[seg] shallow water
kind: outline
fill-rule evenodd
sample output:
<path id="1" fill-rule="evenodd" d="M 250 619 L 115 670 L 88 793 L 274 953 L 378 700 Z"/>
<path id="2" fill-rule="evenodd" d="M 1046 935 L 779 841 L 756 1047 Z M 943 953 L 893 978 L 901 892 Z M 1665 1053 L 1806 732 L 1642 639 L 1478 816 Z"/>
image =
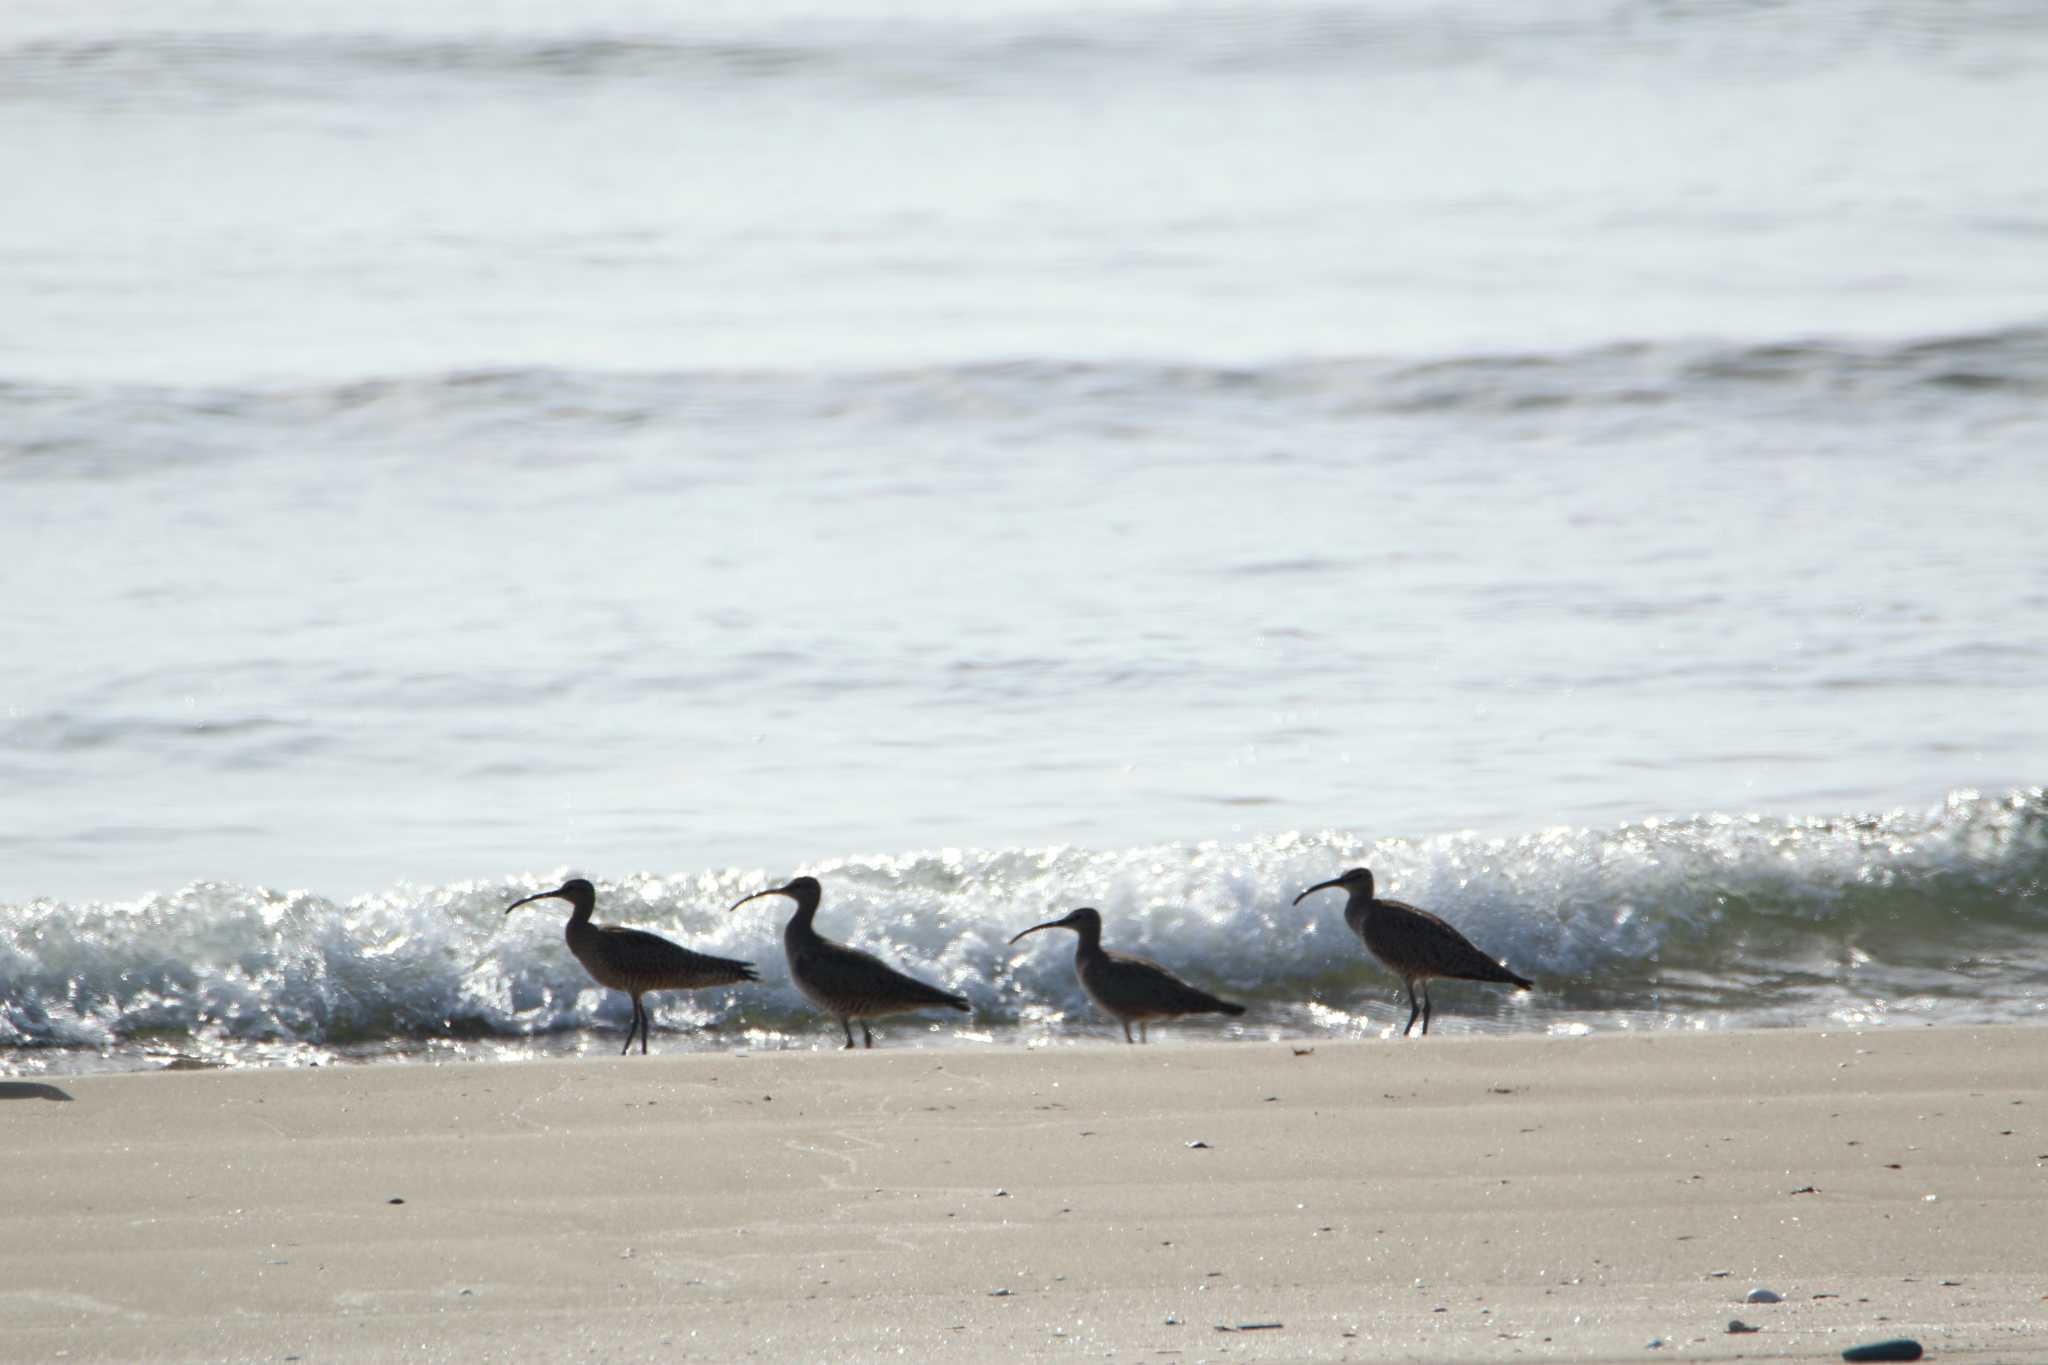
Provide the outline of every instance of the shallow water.
<path id="1" fill-rule="evenodd" d="M 1892 900 L 1861 911 L 1925 935 L 1871 991 L 1831 969 L 1782 974 L 1747 955 L 1863 941 L 1870 927 L 1786 945 L 1756 925 L 1679 977 L 1557 954 L 1429 870 L 1444 850 L 1624 844 L 1642 830 L 1860 829 L 2030 804 L 2047 768 L 2048 561 L 2039 552 L 2048 385 L 2048 17 L 2017 3 L 1330 5 L 800 5 L 262 3 L 15 4 L 0 21 L 0 179 L 18 187 L 0 242 L 0 937 L 19 956 L 0 979 L 14 1044 L 119 1052 L 153 1025 L 110 962 L 163 992 L 167 1047 L 411 1050 L 449 1019 L 491 1047 L 613 1022 L 618 1001 L 472 1006 L 474 962 L 516 939 L 559 997 L 580 979 L 543 920 L 483 936 L 489 905 L 570 865 L 601 881 L 618 916 L 776 958 L 768 923 L 712 928 L 694 891 L 807 867 L 852 869 L 849 934 L 896 900 L 938 911 L 907 867 L 1062 859 L 1046 903 L 942 904 L 975 934 L 917 946 L 950 973 L 994 971 L 981 938 L 1065 895 L 1110 900 L 1084 869 L 1113 866 L 1139 946 L 1226 982 L 1249 928 L 1184 948 L 1160 904 L 1235 923 L 1369 851 L 1399 895 L 1476 921 L 1522 969 L 1581 983 L 1521 1004 L 1459 993 L 1461 1027 L 1820 1020 L 1921 999 L 1940 1017 L 2028 1017 L 2041 997 L 2030 948 L 2008 961 L 2006 913 L 2039 914 L 2037 863 L 1975 880 L 1940 912 L 1989 917 L 1949 966 L 1950 925 Z M 1378 970 L 1343 958 L 1323 907 L 1326 976 L 1291 958 L 1246 980 L 1271 1028 L 1351 1029 Z M 437 941 L 432 907 L 475 918 L 420 981 L 331 1018 L 301 997 L 387 932 Z M 167 961 L 227 964 L 274 906 L 307 981 L 239 986 L 239 1005 L 169 980 Z M 127 953 L 61 970 L 61 933 L 143 924 Z M 783 1038 L 801 1018 L 772 994 L 698 1012 Z M 1669 925 L 1697 922 L 1697 889 L 1631 901 Z M 1025 977 L 1058 1000 L 1062 954 L 1040 945 Z M 1197 893 L 1190 864 L 1250 889 Z M 1539 879 L 1539 923 L 1568 901 Z M 992 994 L 998 1030 L 1031 1021 Z M 281 971 L 274 942 L 243 973 Z"/>

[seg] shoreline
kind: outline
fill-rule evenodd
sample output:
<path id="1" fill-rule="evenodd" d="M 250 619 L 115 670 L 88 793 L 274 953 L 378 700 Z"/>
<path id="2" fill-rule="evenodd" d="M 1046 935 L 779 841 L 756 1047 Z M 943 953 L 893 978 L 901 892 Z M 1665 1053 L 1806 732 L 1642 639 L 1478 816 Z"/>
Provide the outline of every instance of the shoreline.
<path id="1" fill-rule="evenodd" d="M 510 1062 L 57 1076 L 0 1082 L 0 1205 L 10 1209 L 0 1359 L 363 1359 L 405 1352 L 490 1359 L 664 1355 L 690 1359 L 1108 1358 L 1119 1360 L 1833 1359 L 1855 1343 L 1912 1335 L 1937 1358 L 2009 1360 L 2048 1354 L 2048 1290 L 2036 1247 L 2048 1214 L 2048 1035 L 2025 1027 L 1887 1028 L 1551 1037 L 1434 1037 L 1402 1044 L 1308 1041 L 712 1053 Z M 1741 1304 L 1753 1286 L 1783 1294 L 1779 1304 Z"/>
<path id="2" fill-rule="evenodd" d="M 54 1081 L 192 1071 L 245 1073 L 275 1070 L 342 1070 L 369 1067 L 509 1066 L 617 1059 L 622 1027 L 544 1033 L 340 1044 L 281 1042 L 127 1042 L 111 1047 L 20 1046 L 0 1050 L 0 1080 Z M 1943 1022 L 1901 1012 L 1874 1020 L 1779 1023 L 1706 1019 L 1647 1010 L 1633 1014 L 1533 1025 L 1485 1014 L 1438 1015 L 1428 1041 L 1450 1043 L 1571 1042 L 1595 1038 L 1696 1037 L 1800 1033 L 1885 1035 L 1910 1031 L 2048 1028 L 2048 1015 Z M 1095 1011 L 1077 1019 L 988 1025 L 932 1023 L 933 1015 L 887 1019 L 877 1026 L 874 1050 L 986 1055 L 1010 1051 L 1051 1054 L 1124 1044 L 1116 1025 Z M 1192 1017 L 1153 1024 L 1153 1043 L 1165 1047 L 1380 1046 L 1404 1044 L 1401 1028 L 1406 1005 L 1366 1014 L 1327 1013 L 1347 1023 L 1316 1028 L 1298 1019 L 1246 1023 Z M 649 1058 L 735 1058 L 834 1054 L 845 1049 L 830 1017 L 813 1014 L 793 1029 L 708 1029 L 656 1024 Z"/>

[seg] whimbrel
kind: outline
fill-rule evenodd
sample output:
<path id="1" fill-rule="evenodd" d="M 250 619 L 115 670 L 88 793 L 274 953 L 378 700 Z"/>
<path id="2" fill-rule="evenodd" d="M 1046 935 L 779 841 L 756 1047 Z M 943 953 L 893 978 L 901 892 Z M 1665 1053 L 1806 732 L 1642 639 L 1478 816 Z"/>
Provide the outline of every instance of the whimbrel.
<path id="1" fill-rule="evenodd" d="M 1137 1021 L 1140 1041 L 1145 1039 L 1147 1021 L 1200 1013 L 1245 1014 L 1244 1006 L 1220 999 L 1186 983 L 1165 968 L 1149 960 L 1104 949 L 1101 944 L 1102 921 L 1097 909 L 1082 907 L 1055 921 L 1047 922 L 1022 931 L 1010 940 L 1011 944 L 1042 929 L 1059 928 L 1071 929 L 1079 936 L 1074 965 L 1084 991 L 1100 1009 L 1121 1023 L 1127 1043 L 1133 1042 L 1129 1026 Z"/>
<path id="2" fill-rule="evenodd" d="M 867 1020 L 943 1006 L 968 1013 L 968 999 L 912 979 L 871 954 L 822 937 L 812 924 L 822 895 L 819 881 L 802 875 L 787 884 L 743 897 L 732 909 L 764 896 L 781 895 L 796 901 L 797 910 L 784 929 L 784 945 L 792 980 L 806 997 L 841 1023 L 846 1036 L 846 1049 L 854 1048 L 851 1022 L 860 1020 L 864 1047 L 872 1048 L 872 1036 Z"/>
<path id="3" fill-rule="evenodd" d="M 635 1008 L 622 1055 L 629 1051 L 636 1031 L 640 1037 L 643 1056 L 647 1053 L 648 1014 L 641 997 L 651 991 L 694 989 L 758 980 L 751 963 L 701 954 L 682 947 L 652 933 L 620 926 L 591 924 L 596 891 L 589 881 L 576 877 L 556 889 L 526 897 L 507 907 L 508 912 L 535 901 L 552 898 L 568 901 L 574 909 L 564 934 L 570 951 L 600 985 L 630 993 Z"/>
<path id="4" fill-rule="evenodd" d="M 1295 898 L 1294 904 L 1319 891 L 1342 886 L 1349 896 L 1344 919 L 1374 956 L 1404 979 L 1411 1003 L 1411 1016 L 1403 1032 L 1406 1037 L 1420 1015 L 1426 1037 L 1431 1013 L 1427 982 L 1433 978 L 1461 979 L 1508 984 L 1525 991 L 1533 985 L 1477 948 L 1458 931 L 1436 915 L 1403 902 L 1375 897 L 1373 873 L 1366 868 L 1354 868 L 1338 878 L 1312 886 Z M 1417 1004 L 1416 983 L 1422 983 L 1421 1002 Z"/>

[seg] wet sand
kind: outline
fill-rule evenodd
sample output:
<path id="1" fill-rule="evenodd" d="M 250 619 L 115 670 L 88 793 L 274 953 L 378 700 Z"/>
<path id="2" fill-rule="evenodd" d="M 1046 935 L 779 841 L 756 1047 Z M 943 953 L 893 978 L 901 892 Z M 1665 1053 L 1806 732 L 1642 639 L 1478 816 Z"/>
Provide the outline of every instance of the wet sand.
<path id="1" fill-rule="evenodd" d="M 1191 1028 L 1149 1048 L 916 1049 L 897 1025 L 880 1050 L 98 1076 L 0 1083 L 0 1359 L 923 1360 L 1822 1360 L 1857 1342 L 1911 1335 L 1939 1359 L 2048 1360 L 2048 1031 L 2023 1027 L 1322 1043 L 1203 1043 Z M 1739 1302 L 1755 1286 L 1783 1295 L 1776 1305 Z"/>

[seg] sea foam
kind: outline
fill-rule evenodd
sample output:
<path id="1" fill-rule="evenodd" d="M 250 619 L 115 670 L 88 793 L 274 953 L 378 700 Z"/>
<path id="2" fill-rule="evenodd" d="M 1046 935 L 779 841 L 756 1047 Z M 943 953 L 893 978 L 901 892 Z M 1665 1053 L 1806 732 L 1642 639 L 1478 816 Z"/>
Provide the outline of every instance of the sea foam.
<path id="1" fill-rule="evenodd" d="M 1156 958 L 1190 979 L 1255 1007 L 1231 1036 L 1375 1033 L 1401 1021 L 1397 984 L 1346 931 L 1336 890 L 1291 904 L 1298 892 L 1355 864 L 1374 868 L 1383 894 L 1432 909 L 1539 984 L 1532 995 L 1439 986 L 1439 1027 L 1495 1030 L 1866 1022 L 1898 1015 L 1959 1021 L 2037 1019 L 2048 1006 L 2048 797 L 2034 788 L 1991 797 L 1959 791 L 1936 810 L 1807 820 L 1724 814 L 1498 837 L 1461 833 L 1375 841 L 1342 831 L 1289 832 L 1237 843 L 923 851 L 835 859 L 794 867 L 599 876 L 599 917 L 760 964 L 758 986 L 654 997 L 664 1045 L 830 1045 L 834 1036 L 790 985 L 780 949 L 781 901 L 726 910 L 739 897 L 807 871 L 826 885 L 819 928 L 970 997 L 976 1014 L 964 1037 L 1108 1035 L 1081 994 L 1058 936 L 1007 946 L 1015 932 L 1086 903 L 1103 911 L 1110 947 Z M 625 996 L 596 987 L 565 949 L 553 901 L 505 915 L 506 905 L 579 869 L 558 868 L 433 887 L 400 886 L 340 902 L 301 892 L 208 883 L 128 901 L 0 906 L 0 1064 L 15 1070 L 65 1066 L 65 1057 L 195 1051 L 228 1061 L 302 1060 L 622 1033 L 631 1008 Z"/>

